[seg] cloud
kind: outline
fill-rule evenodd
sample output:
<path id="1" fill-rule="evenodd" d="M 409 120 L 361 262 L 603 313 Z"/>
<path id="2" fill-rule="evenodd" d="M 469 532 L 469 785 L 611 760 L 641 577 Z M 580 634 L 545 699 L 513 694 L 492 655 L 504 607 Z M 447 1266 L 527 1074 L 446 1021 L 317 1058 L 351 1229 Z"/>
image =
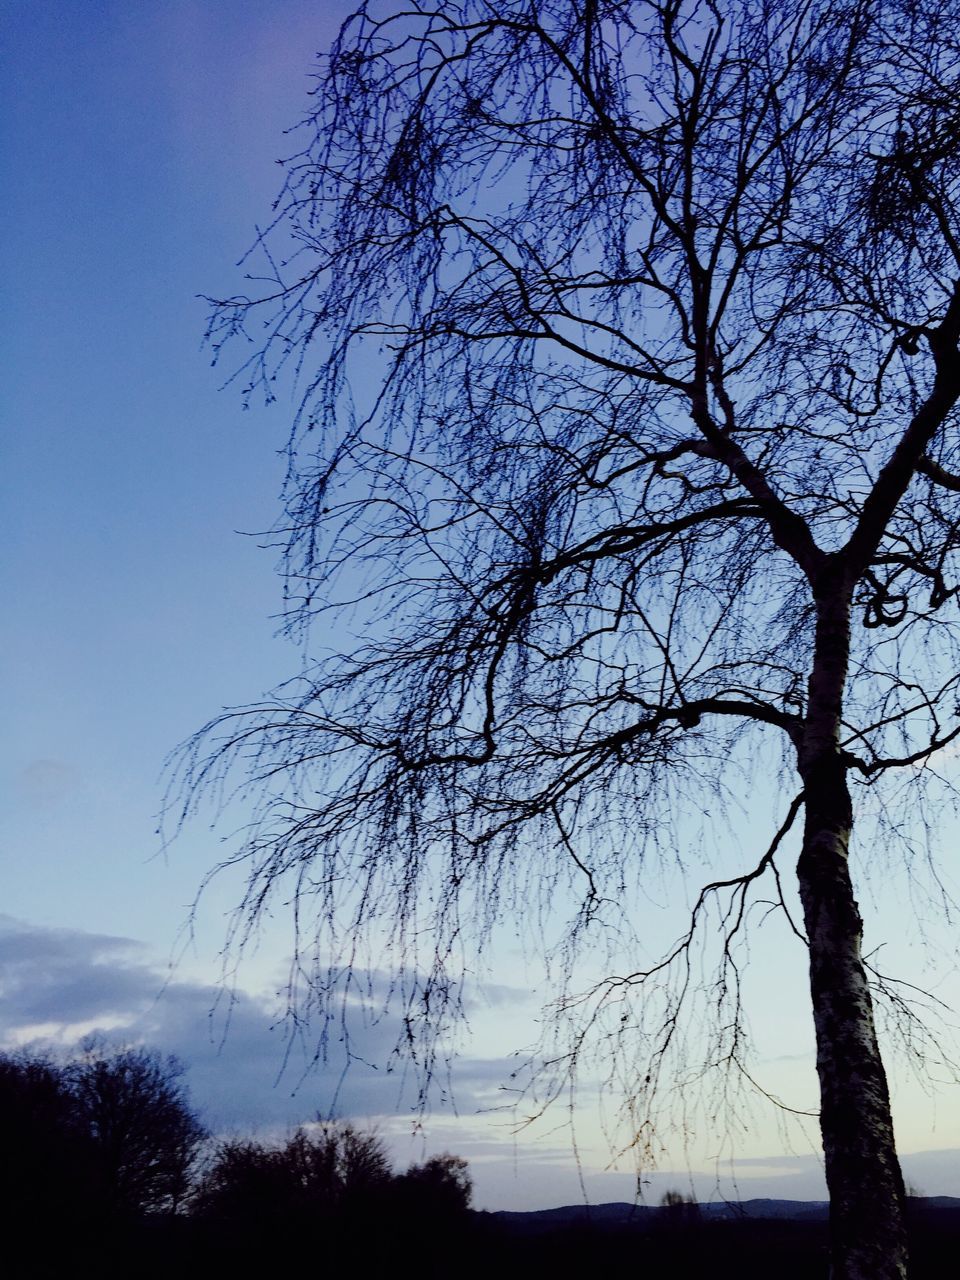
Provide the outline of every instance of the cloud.
<path id="1" fill-rule="evenodd" d="M 297 1027 L 277 1002 L 239 989 L 228 991 L 212 983 L 171 980 L 143 945 L 132 939 L 65 929 L 48 929 L 0 916 L 0 1048 L 34 1042 L 67 1050 L 89 1031 L 101 1030 L 118 1040 L 143 1042 L 180 1058 L 189 1067 L 186 1079 L 191 1097 L 207 1124 L 216 1132 L 247 1132 L 289 1127 L 322 1113 L 367 1120 L 416 1112 L 419 1080 L 414 1069 L 403 1066 L 395 1050 L 405 1034 L 400 1014 L 388 1009 L 374 1017 L 358 996 L 346 996 L 343 1021 L 330 1022 L 324 1039 L 321 1026 Z M 456 1104 L 463 1113 L 485 1107 L 510 1073 L 510 1063 L 499 1059 L 465 1058 L 452 1067 L 449 1080 L 439 1080 L 434 1105 L 443 1113 L 444 1084 L 452 1085 Z M 373 974 L 374 993 L 385 985 Z"/>
<path id="2" fill-rule="evenodd" d="M 25 1038 L 33 1027 L 57 1027 L 62 1037 L 72 1028 L 96 1020 L 112 1020 L 118 1015 L 129 1018 L 142 1011 L 155 996 L 159 984 L 154 970 L 142 959 L 145 949 L 134 940 L 64 929 L 42 929 L 0 915 L 0 1036 L 4 1043 Z"/>
<path id="3" fill-rule="evenodd" d="M 960 1149 L 950 1148 L 938 1150 L 907 1153 L 900 1158 L 906 1182 L 923 1196 L 939 1196 L 944 1195 L 960 1197 Z"/>
<path id="4" fill-rule="evenodd" d="M 490 982 L 482 982 L 479 986 L 479 994 L 471 994 L 467 1002 L 467 1010 L 477 1010 L 486 1007 L 498 1007 L 505 1006 L 512 1007 L 528 1003 L 531 997 L 531 992 L 529 988 Z"/>
<path id="5" fill-rule="evenodd" d="M 17 795 L 30 806 L 43 810 L 52 810 L 61 806 L 78 784 L 78 775 L 75 769 L 63 760 L 40 758 L 31 761 L 19 770 L 14 781 Z"/>
<path id="6" fill-rule="evenodd" d="M 819 1167 L 821 1163 L 819 1157 L 811 1153 L 794 1155 L 786 1154 L 737 1158 L 737 1166 L 747 1169 L 757 1168 L 768 1169 L 775 1169 L 788 1173 L 804 1172 L 815 1166 Z"/>
<path id="7" fill-rule="evenodd" d="M 739 1190 L 744 1197 L 763 1196 L 788 1199 L 826 1199 L 827 1194 L 821 1157 L 813 1153 L 736 1158 L 735 1164 Z M 944 1195 L 960 1197 L 960 1150 L 951 1148 L 933 1151 L 901 1152 L 900 1159 L 906 1181 L 923 1195 Z"/>

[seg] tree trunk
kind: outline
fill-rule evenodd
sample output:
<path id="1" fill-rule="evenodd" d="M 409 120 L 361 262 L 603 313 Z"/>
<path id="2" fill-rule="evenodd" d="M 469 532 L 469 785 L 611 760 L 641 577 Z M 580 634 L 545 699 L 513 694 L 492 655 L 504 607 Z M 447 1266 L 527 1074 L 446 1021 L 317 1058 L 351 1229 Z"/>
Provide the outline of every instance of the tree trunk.
<path id="1" fill-rule="evenodd" d="M 849 605 L 838 597 L 819 609 L 816 650 L 800 766 L 805 788 L 805 833 L 797 870 L 809 945 L 811 989 L 821 1096 L 821 1129 L 831 1208 L 833 1280 L 903 1280 L 907 1275 L 907 1251 L 904 1221 L 904 1188 L 895 1146 L 887 1083 L 877 1041 L 871 997 L 861 956 L 862 924 L 847 864 L 853 812 L 839 740 L 840 711 L 849 642 Z"/>

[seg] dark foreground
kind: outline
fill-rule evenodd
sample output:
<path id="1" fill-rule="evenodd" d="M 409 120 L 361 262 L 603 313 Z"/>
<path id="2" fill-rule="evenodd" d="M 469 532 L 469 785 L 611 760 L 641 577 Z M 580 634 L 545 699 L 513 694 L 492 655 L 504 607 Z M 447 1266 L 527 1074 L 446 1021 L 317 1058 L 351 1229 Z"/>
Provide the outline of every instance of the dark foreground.
<path id="1" fill-rule="evenodd" d="M 64 1273 L 107 1280 L 135 1275 L 144 1280 L 168 1280 L 172 1276 L 242 1278 L 299 1273 L 307 1263 L 312 1270 L 347 1266 L 355 1276 L 491 1278 L 504 1279 L 628 1273 L 638 1278 L 740 1280 L 827 1280 L 828 1227 L 825 1221 L 749 1218 L 678 1223 L 662 1222 L 650 1211 L 629 1222 L 604 1220 L 602 1211 L 591 1220 L 572 1221 L 583 1213 L 543 1215 L 467 1214 L 455 1221 L 387 1214 L 353 1221 L 287 1222 L 284 1230 L 267 1232 L 257 1227 L 171 1218 L 127 1224 L 105 1236 L 66 1240 L 53 1232 L 37 1240 L 37 1248 L 17 1267 L 6 1272 L 14 1280 L 61 1280 Z M 960 1207 L 938 1207 L 918 1200 L 912 1210 L 912 1280 L 932 1280 L 953 1274 L 960 1247 Z"/>

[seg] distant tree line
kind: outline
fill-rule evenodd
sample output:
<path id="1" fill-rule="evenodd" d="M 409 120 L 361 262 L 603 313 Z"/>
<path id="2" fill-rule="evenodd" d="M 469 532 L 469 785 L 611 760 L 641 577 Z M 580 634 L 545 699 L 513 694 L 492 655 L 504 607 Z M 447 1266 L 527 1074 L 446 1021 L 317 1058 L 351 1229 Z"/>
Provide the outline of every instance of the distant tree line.
<path id="1" fill-rule="evenodd" d="M 680 1191 L 667 1191 L 657 1211 L 626 1223 L 592 1216 L 497 1215 L 471 1212 L 471 1179 L 465 1159 L 439 1154 L 397 1173 L 379 1136 L 348 1123 L 316 1122 L 271 1143 L 247 1137 L 212 1138 L 193 1110 L 183 1084 L 183 1064 L 148 1047 L 114 1047 L 92 1039 L 67 1061 L 26 1052 L 0 1055 L 0 1212 L 5 1280 L 62 1280 L 64 1274 L 108 1280 L 167 1280 L 171 1276 L 245 1278 L 279 1274 L 305 1265 L 320 1271 L 346 1259 L 356 1276 L 431 1277 L 524 1277 L 638 1270 L 641 1275 L 708 1275 L 714 1280 L 766 1280 L 774 1268 L 780 1280 L 825 1280 L 828 1268 L 827 1224 L 815 1221 L 716 1220 Z M 925 1280 L 947 1274 L 942 1261 L 960 1248 L 960 1211 L 932 1214 L 918 1200 L 913 1245 L 915 1277 Z"/>
<path id="2" fill-rule="evenodd" d="M 242 1138 L 215 1141 L 193 1110 L 182 1080 L 184 1067 L 177 1059 L 144 1047 L 115 1047 L 93 1038 L 67 1061 L 28 1052 L 0 1055 L 0 1222 L 6 1249 L 21 1260 L 11 1275 L 27 1277 L 60 1276 L 67 1265 L 76 1273 L 121 1274 L 133 1265 L 139 1274 L 160 1275 L 189 1258 L 196 1269 L 217 1274 L 228 1266 L 232 1275 L 254 1274 L 269 1259 L 276 1263 L 306 1239 L 322 1238 L 329 1249 L 343 1240 L 364 1241 L 364 1253 L 388 1256 L 411 1222 L 430 1220 L 430 1240 L 447 1242 L 467 1223 L 472 1188 L 467 1163 L 456 1155 L 438 1155 L 396 1174 L 380 1137 L 346 1123 L 320 1122 L 297 1129 L 283 1141 L 271 1143 Z"/>

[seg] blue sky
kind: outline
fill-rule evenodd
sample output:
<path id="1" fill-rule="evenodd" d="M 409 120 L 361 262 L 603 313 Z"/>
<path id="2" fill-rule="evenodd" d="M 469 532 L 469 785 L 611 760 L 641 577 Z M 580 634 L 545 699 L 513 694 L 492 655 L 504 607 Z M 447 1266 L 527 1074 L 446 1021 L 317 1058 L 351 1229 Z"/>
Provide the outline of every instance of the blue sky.
<path id="1" fill-rule="evenodd" d="M 251 700 L 297 668 L 297 652 L 275 635 L 281 596 L 272 553 L 253 535 L 273 522 L 290 401 L 244 413 L 200 345 L 206 309 L 196 295 L 236 289 L 237 262 L 280 185 L 276 160 L 292 148 L 282 134 L 304 111 L 314 51 L 328 45 L 347 6 L 316 0 L 0 0 L 4 69 L 0 123 L 4 189 L 0 251 L 3 285 L 0 477 L 4 732 L 0 749 L 3 896 L 0 900 L 0 1034 L 9 1044 L 37 1036 L 63 1042 L 95 1026 L 147 1040 L 189 1062 L 189 1082 L 211 1125 L 225 1132 L 288 1125 L 330 1105 L 341 1067 L 336 1046 L 328 1067 L 303 1075 L 313 1044 L 294 1045 L 286 1066 L 276 993 L 283 986 L 288 935 L 279 916 L 239 974 L 232 1004 L 217 985 L 225 923 L 238 886 L 218 883 L 200 907 L 192 940 L 182 930 L 198 881 L 220 854 L 220 834 L 200 822 L 161 857 L 155 831 L 164 756 L 219 708 Z M 530 1041 L 542 976 L 505 940 L 486 994 L 471 1008 L 473 1029 L 454 1077 L 459 1116 L 438 1108 L 412 1146 L 408 1088 L 390 1067 L 391 1016 L 357 1031 L 363 1058 L 337 1096 L 340 1112 L 380 1123 L 403 1159 L 448 1146 L 471 1159 L 484 1207 L 539 1207 L 580 1197 L 568 1139 L 551 1124 L 518 1134 L 499 1110 L 510 1050 Z M 780 940 L 761 945 L 755 1023 L 766 1077 L 797 1106 L 811 1105 L 813 1079 L 801 959 Z M 899 1132 L 909 1175 L 927 1192 L 960 1194 L 960 1114 L 955 1083 L 928 1097 L 895 1066 Z M 792 1151 L 772 1118 L 761 1114 L 740 1133 L 738 1173 L 744 1193 L 818 1196 L 823 1191 L 812 1140 L 794 1133 Z M 912 979 L 957 991 L 953 930 L 926 930 L 926 953 L 900 915 L 903 887 L 864 895 L 868 916 Z M 587 1188 L 598 1199 L 630 1198 L 632 1174 L 609 1171 L 585 1095 L 582 1125 Z M 670 1150 L 650 1193 L 688 1177 L 683 1151 Z M 720 1149 L 703 1148 L 689 1160 L 706 1171 L 696 1190 L 709 1195 Z"/>

